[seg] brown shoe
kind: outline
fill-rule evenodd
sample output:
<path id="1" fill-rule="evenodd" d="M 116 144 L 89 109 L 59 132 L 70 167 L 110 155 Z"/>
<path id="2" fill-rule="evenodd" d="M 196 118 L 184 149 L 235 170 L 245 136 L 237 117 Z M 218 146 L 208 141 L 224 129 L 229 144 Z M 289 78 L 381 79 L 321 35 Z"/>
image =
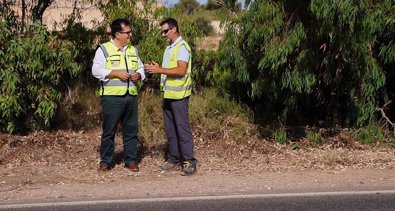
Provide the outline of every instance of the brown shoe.
<path id="1" fill-rule="evenodd" d="M 100 162 L 100 164 L 98 170 L 100 172 L 104 172 L 110 170 L 110 168 L 106 163 Z"/>
<path id="2" fill-rule="evenodd" d="M 136 162 L 132 162 L 128 164 L 125 164 L 125 168 L 126 168 L 131 171 L 134 172 L 139 172 L 139 167 L 137 163 Z"/>

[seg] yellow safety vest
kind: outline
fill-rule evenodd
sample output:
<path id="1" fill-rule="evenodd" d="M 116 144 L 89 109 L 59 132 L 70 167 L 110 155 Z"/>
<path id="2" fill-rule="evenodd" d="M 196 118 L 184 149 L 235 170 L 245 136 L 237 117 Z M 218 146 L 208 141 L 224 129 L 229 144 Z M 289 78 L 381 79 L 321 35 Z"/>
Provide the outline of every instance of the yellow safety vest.
<path id="1" fill-rule="evenodd" d="M 167 76 L 163 74 L 161 76 L 160 88 L 164 93 L 164 98 L 169 99 L 182 99 L 191 95 L 192 88 L 191 69 L 191 65 L 192 55 L 190 54 L 186 73 L 184 77 L 179 77 Z M 183 44 L 190 53 L 191 51 L 190 46 L 183 39 L 174 46 L 170 54 L 168 62 L 168 68 L 173 68 L 177 67 L 177 60 L 179 53 L 179 49 Z M 163 59 L 162 64 L 163 68 L 164 61 Z"/>
<path id="2" fill-rule="evenodd" d="M 138 68 L 138 57 L 136 48 L 131 45 L 127 46 L 125 55 L 116 47 L 114 43 L 110 42 L 103 43 L 105 44 L 100 44 L 100 48 L 101 48 L 104 54 L 106 59 L 106 63 L 105 68 L 114 71 L 121 71 L 131 73 L 135 72 Z M 121 80 L 118 78 L 113 78 L 105 82 L 103 80 L 99 91 L 99 95 L 115 95 L 120 96 L 124 95 L 128 93 L 131 95 L 137 95 L 138 93 L 137 84 L 134 84 L 130 79 L 126 80 Z"/>

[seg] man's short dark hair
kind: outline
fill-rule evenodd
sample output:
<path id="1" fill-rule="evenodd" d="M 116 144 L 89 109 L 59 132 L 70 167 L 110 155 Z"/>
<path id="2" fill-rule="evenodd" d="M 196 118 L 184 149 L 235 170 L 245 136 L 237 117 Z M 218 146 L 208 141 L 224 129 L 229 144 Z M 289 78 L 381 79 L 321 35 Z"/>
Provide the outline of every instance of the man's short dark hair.
<path id="1" fill-rule="evenodd" d="M 160 23 L 160 27 L 161 26 L 165 24 L 168 24 L 169 28 L 173 28 L 176 27 L 176 30 L 178 34 L 179 32 L 178 22 L 174 19 L 172 18 L 168 18 L 164 20 Z"/>
<path id="2" fill-rule="evenodd" d="M 115 37 L 115 35 L 118 31 L 119 32 L 123 30 L 122 25 L 127 26 L 131 26 L 131 25 L 130 21 L 126 18 L 119 18 L 121 19 L 117 19 L 112 22 L 110 28 L 111 26 L 111 34 L 114 39 Z"/>

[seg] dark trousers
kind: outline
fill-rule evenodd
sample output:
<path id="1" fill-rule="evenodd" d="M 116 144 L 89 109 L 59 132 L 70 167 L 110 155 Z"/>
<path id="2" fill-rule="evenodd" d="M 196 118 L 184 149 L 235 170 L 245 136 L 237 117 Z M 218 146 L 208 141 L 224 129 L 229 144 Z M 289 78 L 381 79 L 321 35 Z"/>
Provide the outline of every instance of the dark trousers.
<path id="1" fill-rule="evenodd" d="M 163 104 L 163 112 L 165 127 L 166 132 L 168 141 L 168 150 L 166 156 L 168 162 L 175 163 L 186 161 L 190 161 L 192 164 L 196 165 L 197 161 L 194 156 L 193 150 L 194 146 L 193 138 L 189 123 L 188 114 L 189 101 L 189 97 L 180 100 L 164 99 Z"/>
<path id="2" fill-rule="evenodd" d="M 122 128 L 123 141 L 124 151 L 124 163 L 127 164 L 136 161 L 138 150 L 138 101 L 137 96 L 129 95 L 123 96 L 101 96 L 103 115 L 103 131 L 101 139 L 101 144 L 100 153 L 101 161 L 111 166 L 113 161 L 114 147 L 115 147 L 114 143 L 115 135 L 118 123 L 121 122 Z"/>

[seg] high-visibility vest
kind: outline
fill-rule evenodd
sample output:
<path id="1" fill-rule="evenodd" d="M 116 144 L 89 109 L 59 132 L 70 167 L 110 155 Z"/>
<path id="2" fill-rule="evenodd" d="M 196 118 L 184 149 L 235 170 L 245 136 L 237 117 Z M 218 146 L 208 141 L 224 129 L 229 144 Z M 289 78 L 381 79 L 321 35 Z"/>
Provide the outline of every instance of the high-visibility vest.
<path id="1" fill-rule="evenodd" d="M 179 50 L 181 46 L 185 46 L 185 47 L 190 53 L 186 74 L 181 77 L 177 77 L 169 76 L 162 74 L 161 77 L 160 87 L 164 94 L 164 98 L 169 99 L 182 99 L 191 95 L 192 88 L 191 69 L 191 62 L 192 58 L 190 46 L 183 39 L 174 46 L 168 58 L 168 68 L 173 68 L 177 67 L 177 59 L 179 54 Z M 162 64 L 162 68 L 165 62 L 163 59 Z"/>
<path id="2" fill-rule="evenodd" d="M 136 48 L 131 45 L 127 45 L 125 56 L 123 52 L 119 51 L 119 48 L 115 46 L 115 44 L 111 42 L 107 42 L 99 45 L 103 52 L 106 59 L 106 63 L 105 68 L 114 71 L 121 71 L 131 73 L 135 72 L 138 68 L 138 57 Z M 118 95 L 116 96 L 124 95 L 128 93 L 131 95 L 137 95 L 138 93 L 137 84 L 134 84 L 130 79 L 126 80 L 121 80 L 118 78 L 112 78 L 107 81 L 101 81 L 101 86 L 99 91 L 99 95 Z"/>

